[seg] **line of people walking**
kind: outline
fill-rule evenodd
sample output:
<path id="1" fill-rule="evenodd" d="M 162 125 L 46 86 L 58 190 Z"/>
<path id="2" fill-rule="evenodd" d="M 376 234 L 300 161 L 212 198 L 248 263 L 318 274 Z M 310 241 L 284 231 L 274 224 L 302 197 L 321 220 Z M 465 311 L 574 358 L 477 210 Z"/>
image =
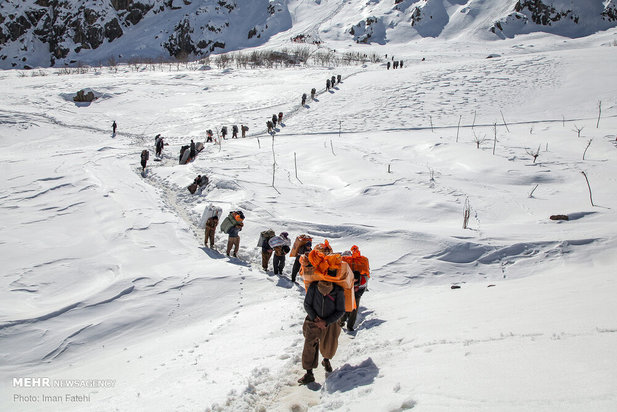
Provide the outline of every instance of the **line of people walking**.
<path id="1" fill-rule="evenodd" d="M 334 75 L 327 79 L 326 82 L 326 91 L 330 91 L 330 89 L 341 83 L 343 77 L 339 74 L 335 76 Z M 301 105 L 302 107 L 306 106 L 307 98 L 307 94 L 303 92 L 301 99 Z M 312 102 L 313 101 L 315 100 L 316 92 L 316 88 L 312 88 L 310 94 Z"/>

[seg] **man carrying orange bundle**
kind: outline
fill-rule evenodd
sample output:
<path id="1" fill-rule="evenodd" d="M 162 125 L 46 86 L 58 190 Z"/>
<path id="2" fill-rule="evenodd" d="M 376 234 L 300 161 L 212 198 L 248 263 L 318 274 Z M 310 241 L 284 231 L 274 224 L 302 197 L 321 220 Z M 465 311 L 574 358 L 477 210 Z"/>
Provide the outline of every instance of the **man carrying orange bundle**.
<path id="1" fill-rule="evenodd" d="M 356 307 L 351 312 L 347 311 L 341 318 L 339 322 L 340 326 L 343 327 L 347 321 L 347 329 L 350 331 L 354 331 L 354 327 L 356 320 L 360 299 L 365 291 L 366 291 L 368 278 L 370 278 L 370 271 L 368 258 L 361 255 L 358 246 L 353 245 L 351 251 L 347 251 L 342 254 L 342 260 L 348 263 L 354 275 L 354 291 Z"/>
<path id="2" fill-rule="evenodd" d="M 327 372 L 332 372 L 330 360 L 335 354 L 338 346 L 338 338 L 342 330 L 337 321 L 345 313 L 345 301 L 343 289 L 334 283 L 320 280 L 312 282 L 308 288 L 304 302 L 304 307 L 307 313 L 303 326 L 303 333 L 305 340 L 302 356 L 302 366 L 307 372 L 298 382 L 303 385 L 316 381 L 312 372 L 318 365 L 319 351 L 323 357 L 322 364 Z"/>
<path id="3" fill-rule="evenodd" d="M 332 371 L 330 360 L 334 355 L 338 346 L 338 340 L 341 330 L 338 320 L 346 310 L 352 311 L 355 306 L 352 290 L 353 286 L 353 275 L 347 263 L 342 260 L 341 255 L 332 253 L 332 249 L 326 240 L 321 244 L 316 245 L 314 250 L 300 258 L 302 266 L 302 276 L 307 290 L 304 305 L 307 315 L 303 327 L 305 342 L 302 357 L 302 366 L 307 372 L 298 382 L 304 385 L 315 381 L 312 370 L 318 366 L 318 350 L 324 358 L 322 363 L 327 373 Z"/>

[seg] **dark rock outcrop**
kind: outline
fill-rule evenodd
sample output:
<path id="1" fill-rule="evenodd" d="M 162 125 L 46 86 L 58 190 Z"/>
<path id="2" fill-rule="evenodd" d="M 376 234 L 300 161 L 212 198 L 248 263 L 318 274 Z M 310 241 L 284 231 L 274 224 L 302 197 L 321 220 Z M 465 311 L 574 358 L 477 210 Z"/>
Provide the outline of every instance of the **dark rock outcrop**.
<path id="1" fill-rule="evenodd" d="M 552 23 L 571 16 L 575 23 L 578 23 L 578 16 L 573 15 L 572 10 L 562 10 L 560 11 L 551 5 L 547 5 L 541 0 L 518 0 L 514 8 L 516 12 L 528 11 L 530 13 L 530 17 L 533 22 L 540 25 L 551 25 Z"/>
<path id="2" fill-rule="evenodd" d="M 83 89 L 78 91 L 76 95 L 73 99 L 76 102 L 91 102 L 95 100 L 96 98 L 92 90 L 87 92 Z"/>

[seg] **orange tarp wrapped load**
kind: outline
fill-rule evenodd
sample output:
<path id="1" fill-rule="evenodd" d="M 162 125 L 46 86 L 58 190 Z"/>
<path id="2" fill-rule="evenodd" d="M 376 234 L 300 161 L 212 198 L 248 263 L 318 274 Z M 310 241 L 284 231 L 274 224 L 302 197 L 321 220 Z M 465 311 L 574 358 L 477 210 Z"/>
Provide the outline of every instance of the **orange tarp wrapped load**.
<path id="1" fill-rule="evenodd" d="M 351 249 L 351 256 L 343 256 L 342 259 L 349 264 L 350 267 L 353 272 L 358 272 L 362 275 L 366 275 L 370 279 L 370 272 L 369 261 L 366 257 L 361 255 L 358 246 L 354 245 Z"/>
<path id="2" fill-rule="evenodd" d="M 306 290 L 312 282 L 322 280 L 332 282 L 338 285 L 344 289 L 345 303 L 345 310 L 349 312 L 353 311 L 356 307 L 354 289 L 354 276 L 348 264 L 343 261 L 340 254 L 335 254 L 327 255 L 316 249 L 310 252 L 308 256 L 302 256 L 300 260 L 302 267 L 301 274 L 304 280 Z"/>
<path id="3" fill-rule="evenodd" d="M 303 245 L 310 241 L 312 241 L 312 237 L 305 235 L 299 235 L 295 240 L 290 253 L 290 257 L 296 257 L 298 249 Z"/>

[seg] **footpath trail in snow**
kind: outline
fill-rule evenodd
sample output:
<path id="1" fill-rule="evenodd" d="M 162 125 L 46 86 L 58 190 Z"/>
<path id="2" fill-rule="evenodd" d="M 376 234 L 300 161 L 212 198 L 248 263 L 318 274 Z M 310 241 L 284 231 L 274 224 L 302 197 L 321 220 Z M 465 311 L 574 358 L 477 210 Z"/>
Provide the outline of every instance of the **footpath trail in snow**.
<path id="1" fill-rule="evenodd" d="M 49 410 L 41 396 L 65 396 L 66 389 L 14 387 L 12 378 L 21 376 L 113 380 L 113 387 L 72 389 L 70 394 L 91 396 L 86 403 L 54 402 L 54 410 L 149 409 L 184 410 L 507 410 L 612 410 L 615 406 L 617 324 L 614 319 L 615 209 L 617 90 L 609 81 L 615 58 L 605 46 L 586 49 L 531 53 L 501 51 L 499 59 L 476 59 L 477 53 L 431 62 L 410 61 L 403 69 L 388 72 L 383 65 L 265 70 L 141 71 L 104 69 L 80 75 L 21 76 L 15 72 L 2 73 L 4 98 L 0 105 L 0 169 L 2 173 L 0 233 L 4 268 L 0 298 L 0 410 Z M 260 269 L 259 232 L 269 229 L 313 236 L 315 244 L 327 238 L 337 252 L 358 245 L 371 262 L 372 278 L 361 304 L 356 332 L 343 332 L 331 375 L 318 368 L 316 384 L 299 388 L 304 288 L 289 281 L 290 257 L 283 278 Z M 241 208 L 247 216 L 238 260 L 224 257 L 227 236 L 217 231 L 215 251 L 203 247 L 203 230 L 197 226 L 204 208 L 211 203 L 227 212 Z M 205 130 L 247 123 L 249 137 L 208 144 L 191 164 L 178 165 L 180 146 L 205 139 Z M 91 105 L 75 105 L 66 96 L 85 86 L 96 90 L 102 97 Z M 209 186 L 194 196 L 186 188 L 199 173 L 209 176 Z M 265 132 L 265 121 L 280 110 L 286 114 L 273 137 Z M 154 136 L 160 132 L 167 141 L 162 161 L 154 161 Z M 145 147 L 152 154 L 143 178 L 138 156 Z M 343 82 L 326 92 L 325 79 L 341 73 Z M 300 107 L 300 96 L 317 87 L 317 98 Z M 464 205 L 470 205 L 468 229 L 462 229 Z M 595 207 L 591 205 L 583 170 L 591 182 Z M 570 221 L 550 221 L 552 214 L 568 214 Z M 118 135 L 111 137 L 112 120 L 119 124 Z M 597 100 L 604 110 L 597 126 Z M 30 394 L 36 401 L 19 401 Z"/>

